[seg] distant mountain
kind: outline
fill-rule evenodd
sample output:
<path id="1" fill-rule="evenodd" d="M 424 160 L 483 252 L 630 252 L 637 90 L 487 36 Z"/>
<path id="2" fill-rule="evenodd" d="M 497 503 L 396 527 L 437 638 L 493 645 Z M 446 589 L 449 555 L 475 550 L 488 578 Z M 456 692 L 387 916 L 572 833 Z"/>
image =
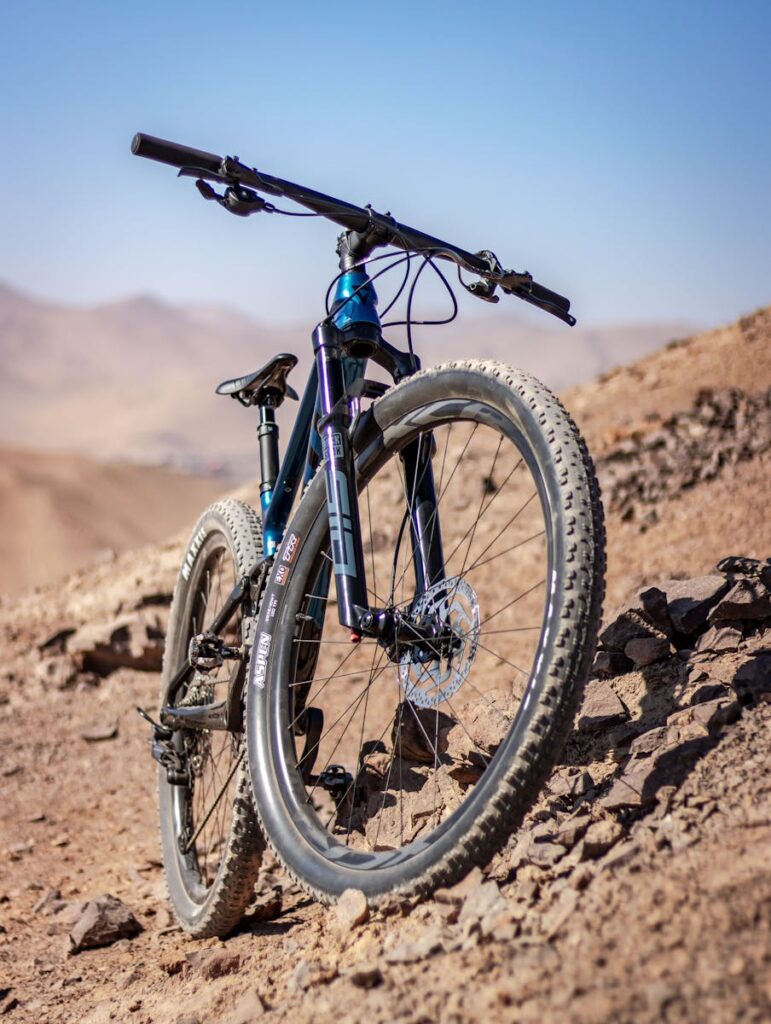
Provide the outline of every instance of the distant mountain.
<path id="1" fill-rule="evenodd" d="M 102 458 L 117 458 L 208 471 L 220 467 L 236 478 L 253 472 L 256 461 L 255 416 L 232 401 L 213 395 L 220 380 L 254 370 L 278 351 L 294 351 L 302 360 L 295 374 L 298 391 L 310 357 L 310 325 L 287 328 L 266 325 L 227 309 L 174 306 L 149 295 L 89 308 L 63 306 L 37 300 L 0 283 L 0 404 L 0 442 L 38 449 L 75 451 Z M 636 360 L 671 339 L 691 332 L 686 324 L 670 323 L 570 329 L 559 324 L 534 327 L 504 313 L 498 317 L 464 318 L 447 327 L 416 329 L 416 348 L 426 366 L 457 357 L 490 357 L 526 368 L 558 390 L 586 381 L 613 366 Z"/>
<path id="2" fill-rule="evenodd" d="M 118 463 L 105 464 L 81 455 L 34 452 L 0 446 L 0 520 L 4 526 L 0 536 L 0 593 L 17 592 L 55 580 L 97 560 L 152 542 L 160 542 L 179 529 L 188 529 L 206 505 L 216 498 L 223 487 L 221 479 L 190 476 L 158 468 Z"/>

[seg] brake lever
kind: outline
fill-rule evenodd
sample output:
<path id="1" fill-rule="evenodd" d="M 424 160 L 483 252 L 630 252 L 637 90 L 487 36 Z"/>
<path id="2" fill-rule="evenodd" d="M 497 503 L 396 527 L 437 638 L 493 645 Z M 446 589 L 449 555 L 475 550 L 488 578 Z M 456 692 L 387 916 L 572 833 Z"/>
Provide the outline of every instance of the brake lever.
<path id="1" fill-rule="evenodd" d="M 256 192 L 238 184 L 229 186 L 223 194 L 219 194 L 205 181 L 199 178 L 195 183 L 198 191 L 204 199 L 217 202 L 231 213 L 243 217 L 260 212 L 273 212 L 275 207 L 264 199 Z"/>
<path id="2" fill-rule="evenodd" d="M 494 293 L 497 286 L 495 282 L 485 279 L 481 279 L 467 284 L 461 280 L 461 283 L 467 292 L 478 298 L 491 303 L 495 303 L 499 302 L 499 296 Z"/>

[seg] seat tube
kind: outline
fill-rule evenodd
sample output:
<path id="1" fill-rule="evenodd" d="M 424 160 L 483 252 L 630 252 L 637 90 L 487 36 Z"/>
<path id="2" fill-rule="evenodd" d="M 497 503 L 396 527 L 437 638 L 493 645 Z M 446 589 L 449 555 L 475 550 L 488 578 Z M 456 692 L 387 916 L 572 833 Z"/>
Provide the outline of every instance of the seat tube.
<path id="1" fill-rule="evenodd" d="M 358 631 L 362 614 L 369 608 L 367 594 L 353 454 L 349 434 L 350 416 L 345 397 L 345 386 L 340 331 L 333 324 L 321 324 L 314 330 L 313 341 L 319 381 L 320 416 L 318 426 L 325 463 L 325 476 L 332 557 L 336 583 L 340 624 Z"/>

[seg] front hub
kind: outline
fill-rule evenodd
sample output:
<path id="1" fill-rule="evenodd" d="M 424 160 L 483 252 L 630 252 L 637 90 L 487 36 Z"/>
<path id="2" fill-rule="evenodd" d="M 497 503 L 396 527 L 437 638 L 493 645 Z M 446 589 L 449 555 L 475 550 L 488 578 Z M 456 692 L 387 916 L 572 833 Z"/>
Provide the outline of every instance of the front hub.
<path id="1" fill-rule="evenodd" d="M 458 576 L 437 582 L 413 601 L 408 614 L 409 619 L 418 629 L 429 627 L 434 636 L 430 639 L 414 643 L 402 649 L 398 665 L 399 677 L 406 698 L 418 707 L 431 708 L 450 698 L 459 690 L 469 673 L 477 652 L 480 627 L 479 607 L 476 593 L 467 581 Z"/>

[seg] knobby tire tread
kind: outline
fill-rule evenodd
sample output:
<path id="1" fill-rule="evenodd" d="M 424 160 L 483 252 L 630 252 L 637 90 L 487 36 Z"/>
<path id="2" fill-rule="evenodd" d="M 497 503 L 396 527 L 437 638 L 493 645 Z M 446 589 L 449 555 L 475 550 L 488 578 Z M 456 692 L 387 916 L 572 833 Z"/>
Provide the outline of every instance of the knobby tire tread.
<path id="1" fill-rule="evenodd" d="M 164 863 L 164 873 L 174 917 L 181 927 L 195 938 L 201 939 L 225 935 L 237 926 L 254 895 L 254 888 L 265 845 L 253 805 L 247 762 L 245 756 L 236 774 L 237 786 L 225 852 L 202 913 L 192 924 L 178 913 L 172 893 L 172 884 Z M 262 529 L 260 517 L 251 506 L 235 499 L 225 499 L 214 503 L 201 515 L 191 534 L 191 541 L 206 522 L 213 516 L 222 520 L 230 534 L 240 575 L 246 574 L 262 555 Z M 184 598 L 189 585 L 180 572 L 173 599 L 169 622 L 169 636 L 173 627 L 186 629 L 186 623 L 177 621 L 185 605 Z M 170 644 L 165 647 L 161 694 L 163 700 L 167 657 L 171 658 Z M 247 636 L 251 625 L 244 622 L 242 632 Z M 163 827 L 159 816 L 159 829 Z"/>
<path id="2" fill-rule="evenodd" d="M 605 591 L 605 525 L 600 490 L 589 450 L 575 423 L 558 398 L 533 375 L 493 360 L 458 360 L 417 372 L 389 390 L 375 405 L 418 381 L 440 378 L 443 373 L 460 370 L 493 377 L 507 385 L 536 416 L 547 441 L 557 476 L 567 527 L 565 589 L 570 596 L 564 601 L 556 651 L 549 669 L 549 682 L 538 695 L 538 713 L 525 741 L 516 752 L 496 790 L 461 841 L 420 876 L 369 901 L 375 904 L 392 893 L 408 898 L 428 896 L 438 888 L 455 884 L 475 866 L 485 867 L 519 827 L 562 752 L 579 707 L 594 656 Z M 294 882 L 315 899 L 327 905 L 336 902 L 338 896 L 314 886 L 287 864 L 263 823 L 256 797 L 255 809 L 265 841 Z"/>

